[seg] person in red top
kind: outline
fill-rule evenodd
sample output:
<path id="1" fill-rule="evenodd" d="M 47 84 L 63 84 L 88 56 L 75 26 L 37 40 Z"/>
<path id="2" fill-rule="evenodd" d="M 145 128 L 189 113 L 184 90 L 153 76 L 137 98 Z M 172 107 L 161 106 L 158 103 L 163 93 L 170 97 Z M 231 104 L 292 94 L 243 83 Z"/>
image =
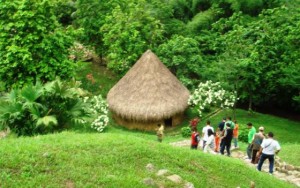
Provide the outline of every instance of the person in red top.
<path id="1" fill-rule="evenodd" d="M 192 130 L 193 131 L 191 135 L 191 149 L 196 149 L 198 148 L 198 144 L 200 140 L 200 137 L 198 132 L 197 131 L 197 127 L 193 127 Z"/>
<path id="2" fill-rule="evenodd" d="M 200 120 L 199 118 L 195 118 L 193 119 L 189 122 L 191 127 L 191 128 L 196 127 L 197 127 L 198 124 Z"/>

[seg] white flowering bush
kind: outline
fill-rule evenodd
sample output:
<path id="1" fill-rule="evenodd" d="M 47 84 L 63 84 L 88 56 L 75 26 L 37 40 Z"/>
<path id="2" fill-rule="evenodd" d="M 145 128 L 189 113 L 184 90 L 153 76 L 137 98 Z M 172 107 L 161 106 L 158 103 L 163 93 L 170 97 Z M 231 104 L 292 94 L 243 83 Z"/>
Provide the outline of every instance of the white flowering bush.
<path id="1" fill-rule="evenodd" d="M 190 96 L 188 102 L 189 105 L 196 108 L 200 117 L 202 117 L 202 111 L 212 106 L 214 106 L 222 108 L 228 108 L 233 107 L 236 101 L 237 101 L 236 92 L 230 92 L 223 89 L 219 82 L 215 82 L 215 83 L 209 80 L 204 83 L 200 83 L 197 88 Z"/>
<path id="2" fill-rule="evenodd" d="M 108 114 L 108 106 L 106 102 L 102 97 L 101 95 L 97 95 L 99 96 L 94 96 L 90 98 L 85 96 L 84 101 L 85 102 L 90 104 L 90 111 L 92 115 L 92 117 L 94 117 L 96 118 L 92 120 L 91 124 L 91 128 L 95 129 L 99 132 L 103 132 L 104 130 L 107 126 L 109 121 Z"/>

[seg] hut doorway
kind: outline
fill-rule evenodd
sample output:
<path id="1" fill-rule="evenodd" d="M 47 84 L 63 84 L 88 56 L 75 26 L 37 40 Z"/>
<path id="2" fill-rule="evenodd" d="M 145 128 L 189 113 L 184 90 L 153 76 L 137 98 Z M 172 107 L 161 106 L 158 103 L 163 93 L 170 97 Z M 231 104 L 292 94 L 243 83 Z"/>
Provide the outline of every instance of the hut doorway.
<path id="1" fill-rule="evenodd" d="M 168 118 L 170 119 L 165 119 L 164 122 L 165 126 L 168 127 L 172 127 L 172 118 Z"/>

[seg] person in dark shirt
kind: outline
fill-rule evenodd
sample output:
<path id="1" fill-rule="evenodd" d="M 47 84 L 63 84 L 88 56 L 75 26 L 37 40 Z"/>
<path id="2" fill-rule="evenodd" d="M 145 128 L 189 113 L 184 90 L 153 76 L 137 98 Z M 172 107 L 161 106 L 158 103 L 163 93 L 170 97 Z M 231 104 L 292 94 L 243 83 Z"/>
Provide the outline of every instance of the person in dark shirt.
<path id="1" fill-rule="evenodd" d="M 222 137 L 221 138 L 223 142 L 223 146 L 222 144 L 220 152 L 223 156 L 224 155 L 224 151 L 226 147 L 227 155 L 228 156 L 230 156 L 231 153 L 230 152 L 231 143 L 233 136 L 233 129 L 232 131 L 230 123 L 227 123 L 226 125 L 226 129 L 224 131 L 224 136 Z"/>
<path id="2" fill-rule="evenodd" d="M 224 127 L 226 120 L 225 116 L 222 120 L 223 121 L 219 123 L 217 131 L 217 133 L 221 138 L 224 134 Z M 224 143 L 222 140 L 222 138 L 219 146 L 216 145 L 217 150 L 220 146 L 220 149 Z"/>
<path id="3" fill-rule="evenodd" d="M 222 122 L 219 123 L 218 128 L 219 131 L 223 132 L 224 127 L 226 119 L 227 118 L 223 118 Z"/>

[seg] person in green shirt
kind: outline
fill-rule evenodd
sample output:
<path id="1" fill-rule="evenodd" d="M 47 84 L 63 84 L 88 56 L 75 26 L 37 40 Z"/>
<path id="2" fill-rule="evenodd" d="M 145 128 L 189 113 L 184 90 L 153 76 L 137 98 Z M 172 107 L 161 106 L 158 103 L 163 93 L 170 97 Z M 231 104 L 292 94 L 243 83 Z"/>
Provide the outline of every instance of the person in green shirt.
<path id="1" fill-rule="evenodd" d="M 233 129 L 234 129 L 235 124 L 234 123 L 233 121 L 232 123 L 231 117 L 227 117 L 226 120 L 226 122 L 224 124 L 224 129 L 223 127 L 224 131 L 226 128 L 226 124 L 229 123 L 230 124 L 230 128 Z"/>
<path id="2" fill-rule="evenodd" d="M 254 126 L 253 126 L 251 122 L 250 122 L 248 123 L 247 123 L 249 131 L 248 134 L 248 142 L 247 153 L 248 159 L 251 159 L 252 155 L 252 146 L 251 148 L 253 138 L 256 132 L 256 130 Z"/>

